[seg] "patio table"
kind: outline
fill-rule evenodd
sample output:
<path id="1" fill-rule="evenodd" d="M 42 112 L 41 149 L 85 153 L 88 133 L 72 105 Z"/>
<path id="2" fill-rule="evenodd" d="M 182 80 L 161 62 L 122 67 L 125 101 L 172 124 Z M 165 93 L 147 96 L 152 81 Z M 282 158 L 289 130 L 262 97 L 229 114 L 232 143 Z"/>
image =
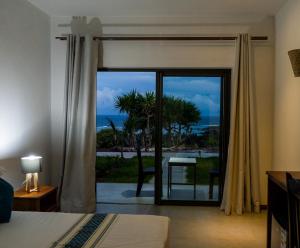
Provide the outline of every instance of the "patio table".
<path id="1" fill-rule="evenodd" d="M 194 187 L 194 199 L 196 199 L 196 165 L 197 163 L 196 158 L 192 158 L 174 157 L 170 157 L 168 163 L 168 192 L 167 190 L 168 198 L 169 198 L 172 192 L 172 185 L 193 185 Z M 172 168 L 175 166 L 183 166 L 187 167 L 190 166 L 194 168 L 194 179 L 192 184 L 190 183 L 173 183 L 172 180 Z"/>

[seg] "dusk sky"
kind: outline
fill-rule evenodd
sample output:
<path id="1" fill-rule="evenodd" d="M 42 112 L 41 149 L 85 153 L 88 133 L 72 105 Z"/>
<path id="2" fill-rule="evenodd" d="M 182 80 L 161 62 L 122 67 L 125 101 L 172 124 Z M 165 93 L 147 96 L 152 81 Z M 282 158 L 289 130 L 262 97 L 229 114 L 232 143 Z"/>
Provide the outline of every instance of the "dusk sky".
<path id="1" fill-rule="evenodd" d="M 155 72 L 97 72 L 97 114 L 106 115 L 118 115 L 119 111 L 114 106 L 114 102 L 117 96 L 127 93 L 133 89 L 136 89 L 139 93 L 144 93 L 148 91 L 155 91 Z M 220 112 L 220 78 L 216 77 L 164 77 L 164 86 L 163 90 L 165 95 L 171 95 L 185 99 L 185 100 L 193 102 L 201 112 L 202 116 L 218 116 Z"/>

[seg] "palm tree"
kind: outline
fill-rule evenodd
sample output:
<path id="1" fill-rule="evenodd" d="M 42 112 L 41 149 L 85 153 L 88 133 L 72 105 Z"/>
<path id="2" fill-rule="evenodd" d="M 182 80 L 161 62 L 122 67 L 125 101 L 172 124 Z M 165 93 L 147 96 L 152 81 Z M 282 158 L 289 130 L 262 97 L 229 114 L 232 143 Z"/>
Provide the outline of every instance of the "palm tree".
<path id="1" fill-rule="evenodd" d="M 115 101 L 115 107 L 118 108 L 121 113 L 127 113 L 128 117 L 124 124 L 125 129 L 128 133 L 130 137 L 131 141 L 131 145 L 135 146 L 135 130 L 137 126 L 138 114 L 140 112 L 139 109 L 141 105 L 141 95 L 134 89 L 128 93 L 117 97 Z"/>
<path id="2" fill-rule="evenodd" d="M 138 106 L 139 107 L 141 99 L 141 95 L 134 89 L 128 93 L 117 97 L 115 101 L 115 107 L 118 108 L 121 113 L 127 113 L 130 117 L 130 115 L 134 115 L 137 111 Z"/>
<path id="3" fill-rule="evenodd" d="M 124 143 L 124 139 L 123 135 L 115 126 L 114 122 L 109 118 L 107 119 L 108 121 L 110 126 L 113 131 L 113 138 L 114 146 L 116 146 L 120 145 L 120 148 L 121 158 L 124 158 L 123 149 Z"/>
<path id="4" fill-rule="evenodd" d="M 136 140 L 136 132 L 141 132 L 143 143 L 146 150 L 152 145 L 152 135 L 154 127 L 155 104 L 156 100 L 154 92 L 149 91 L 144 94 L 140 94 L 135 90 L 133 90 L 128 93 L 117 97 L 115 101 L 115 107 L 118 108 L 121 113 L 127 113 L 128 117 L 124 124 L 124 130 L 129 134 L 131 142 L 130 142 L 135 148 Z M 164 96 L 163 101 L 163 126 L 167 132 L 169 146 L 179 145 L 181 142 L 183 129 L 185 133 L 187 137 L 192 131 L 191 126 L 201 120 L 201 114 L 194 103 L 185 100 L 174 96 Z"/>
<path id="5" fill-rule="evenodd" d="M 142 113 L 143 116 L 146 120 L 146 126 L 142 129 L 144 129 L 144 137 L 145 149 L 148 150 L 152 143 L 152 136 L 151 132 L 153 128 L 151 126 L 151 121 L 154 117 L 155 113 L 155 96 L 154 92 L 150 92 L 150 91 L 145 93 L 145 96 L 142 97 L 142 107 L 141 105 Z"/>
<path id="6" fill-rule="evenodd" d="M 181 119 L 180 121 L 183 126 L 185 129 L 187 134 L 190 134 L 191 132 L 191 126 L 201 120 L 201 112 L 199 111 L 194 103 L 185 101 L 183 104 L 182 108 L 183 108 Z"/>
<path id="7" fill-rule="evenodd" d="M 145 93 L 145 95 L 139 93 L 135 90 L 133 90 L 128 93 L 118 96 L 115 102 L 115 107 L 119 109 L 119 111 L 128 114 L 128 118 L 124 124 L 126 131 L 130 134 L 132 142 L 130 143 L 135 144 L 135 134 L 137 131 L 141 131 L 143 143 L 146 150 L 151 146 L 152 140 L 152 132 L 154 124 L 153 122 L 155 111 L 155 93 L 150 91 Z"/>
<path id="8" fill-rule="evenodd" d="M 187 101 L 183 99 L 172 96 L 164 96 L 163 101 L 163 126 L 167 132 L 169 146 L 179 145 L 182 141 L 182 130 L 184 129 L 186 134 L 191 134 L 191 128 L 192 124 L 197 123 L 201 118 L 201 114 L 194 103 Z M 176 143 L 174 138 L 176 137 Z"/>
<path id="9" fill-rule="evenodd" d="M 181 102 L 182 100 L 173 96 L 164 96 L 163 101 L 163 127 L 166 129 L 167 133 L 168 140 L 169 146 L 174 146 L 175 144 L 173 132 L 174 133 L 178 133 L 178 131 L 181 127 L 178 125 L 178 121 L 180 117 L 181 112 L 182 112 L 181 108 L 182 106 Z M 177 128 L 177 132 L 176 131 Z"/>

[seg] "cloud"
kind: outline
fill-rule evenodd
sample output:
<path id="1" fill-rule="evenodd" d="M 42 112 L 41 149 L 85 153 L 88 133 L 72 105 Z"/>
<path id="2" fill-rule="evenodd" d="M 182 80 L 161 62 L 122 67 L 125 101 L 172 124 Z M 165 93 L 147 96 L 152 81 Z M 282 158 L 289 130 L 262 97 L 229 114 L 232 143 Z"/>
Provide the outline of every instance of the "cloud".
<path id="1" fill-rule="evenodd" d="M 107 87 L 102 88 L 104 89 L 98 89 L 97 92 L 97 113 L 100 114 L 117 114 L 118 112 L 118 110 L 114 108 L 114 103 L 115 99 L 117 96 L 122 94 L 122 89 L 115 89 L 117 90 Z"/>
<path id="2" fill-rule="evenodd" d="M 219 77 L 167 77 L 164 80 L 164 91 L 167 92 L 176 92 L 178 91 L 189 96 L 190 96 L 196 93 L 215 95 L 219 95 L 220 94 L 220 90 L 221 82 Z"/>
<path id="3" fill-rule="evenodd" d="M 147 91 L 155 91 L 156 75 L 154 72 L 98 72 L 97 75 L 97 85 L 98 89 L 105 88 L 103 87 L 108 87 L 112 89 L 118 89 L 122 88 L 123 92 L 128 92 L 132 90 L 133 89 L 135 89 L 140 92 L 143 93 Z"/>
<path id="4" fill-rule="evenodd" d="M 221 81 L 219 77 L 166 77 L 164 81 L 164 95 L 172 95 L 186 100 L 194 103 L 201 112 L 203 116 L 213 115 L 215 116 L 219 115 L 220 111 L 220 99 L 221 85 Z"/>
<path id="5" fill-rule="evenodd" d="M 114 102 L 116 97 L 123 94 L 127 93 L 134 89 L 141 93 L 145 93 L 147 91 L 155 91 L 156 75 L 154 72 L 97 72 L 97 114 L 114 115 L 119 114 L 119 112 L 114 106 Z"/>
<path id="6" fill-rule="evenodd" d="M 185 94 L 179 93 L 175 93 L 173 94 L 166 94 L 168 95 L 172 95 L 172 96 L 180 98 L 190 102 L 194 103 L 198 109 L 199 110 L 201 111 L 201 115 L 203 116 L 207 116 L 211 115 L 214 116 L 218 116 L 220 113 L 220 98 L 217 97 L 213 95 L 197 94 L 195 94 L 191 97 L 186 96 Z"/>
<path id="7" fill-rule="evenodd" d="M 155 91 L 156 74 L 153 72 L 97 72 L 97 114 L 119 114 L 118 110 L 114 108 L 114 101 L 117 96 L 128 92 L 134 89 L 141 93 L 145 93 L 147 91 Z M 164 78 L 164 85 L 163 90 L 165 95 L 172 95 L 193 102 L 201 112 L 203 116 L 213 115 L 215 116 L 220 114 L 220 102 L 221 82 L 220 77 L 168 77 L 170 76 Z"/>
<path id="8" fill-rule="evenodd" d="M 214 116 L 219 115 L 220 111 L 220 103 L 219 101 L 215 101 L 212 97 L 198 94 L 189 100 L 197 105 L 200 110 L 203 116 L 213 115 Z"/>

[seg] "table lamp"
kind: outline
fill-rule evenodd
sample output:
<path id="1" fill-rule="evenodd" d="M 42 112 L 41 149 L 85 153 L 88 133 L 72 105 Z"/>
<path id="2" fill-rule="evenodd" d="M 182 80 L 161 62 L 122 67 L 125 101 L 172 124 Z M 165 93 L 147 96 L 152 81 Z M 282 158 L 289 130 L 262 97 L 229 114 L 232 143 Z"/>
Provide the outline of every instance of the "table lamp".
<path id="1" fill-rule="evenodd" d="M 41 172 L 41 165 L 42 157 L 38 156 L 28 156 L 26 157 L 22 157 L 21 160 L 21 168 L 23 173 L 26 174 L 25 187 L 26 192 L 28 193 L 33 192 L 39 192 L 38 173 Z"/>

